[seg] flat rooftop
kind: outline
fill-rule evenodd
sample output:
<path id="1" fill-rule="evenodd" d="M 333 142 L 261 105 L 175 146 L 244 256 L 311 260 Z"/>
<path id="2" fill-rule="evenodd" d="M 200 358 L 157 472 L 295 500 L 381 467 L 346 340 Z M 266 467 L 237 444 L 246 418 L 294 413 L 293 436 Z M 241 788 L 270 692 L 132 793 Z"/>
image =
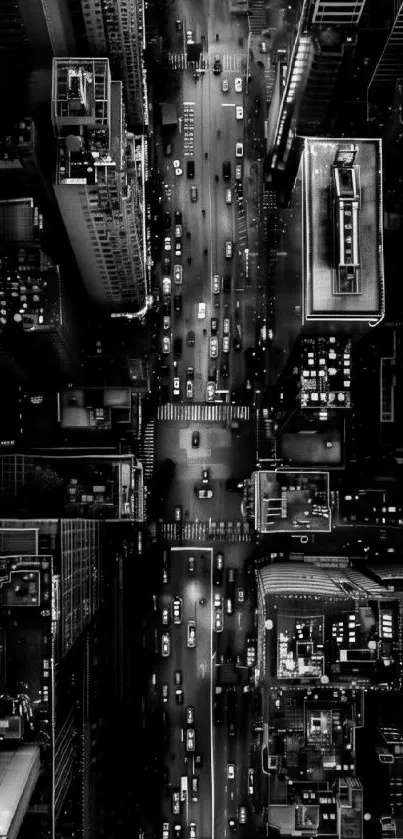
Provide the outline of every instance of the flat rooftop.
<path id="1" fill-rule="evenodd" d="M 255 500 L 255 527 L 257 531 L 262 533 L 285 532 L 297 533 L 318 532 L 329 532 L 331 528 L 331 514 L 329 496 L 329 474 L 325 472 L 297 472 L 285 470 L 269 471 L 261 470 L 253 473 Z"/>
<path id="2" fill-rule="evenodd" d="M 378 318 L 383 313 L 384 286 L 382 220 L 382 164 L 381 141 L 377 139 L 347 139 L 305 138 L 300 170 L 302 177 L 302 192 L 303 304 L 303 319 L 306 323 L 312 320 L 369 320 Z M 339 148 L 349 143 L 358 148 L 355 163 L 360 196 L 359 230 L 360 268 L 361 287 L 359 293 L 333 294 L 336 270 L 333 252 L 334 223 L 331 202 L 333 173 L 332 168 Z"/>

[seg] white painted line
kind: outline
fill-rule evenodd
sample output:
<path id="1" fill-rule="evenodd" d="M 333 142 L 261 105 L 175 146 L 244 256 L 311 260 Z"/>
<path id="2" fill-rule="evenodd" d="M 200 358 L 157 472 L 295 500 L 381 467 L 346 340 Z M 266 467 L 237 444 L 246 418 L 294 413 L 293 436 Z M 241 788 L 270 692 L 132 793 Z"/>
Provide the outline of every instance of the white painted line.
<path id="1" fill-rule="evenodd" d="M 224 107 L 234 108 L 236 107 L 236 103 L 221 103 L 221 105 L 224 109 Z"/>
<path id="2" fill-rule="evenodd" d="M 213 550 L 211 547 L 210 552 L 211 565 L 210 588 L 210 657 L 211 661 L 210 684 L 210 736 L 211 758 L 211 799 L 212 807 L 211 822 L 212 830 L 211 835 L 213 839 L 215 835 L 215 821 L 214 817 L 215 813 L 214 762 L 214 757 L 213 738 L 214 734 L 213 719 L 213 655 Z"/>

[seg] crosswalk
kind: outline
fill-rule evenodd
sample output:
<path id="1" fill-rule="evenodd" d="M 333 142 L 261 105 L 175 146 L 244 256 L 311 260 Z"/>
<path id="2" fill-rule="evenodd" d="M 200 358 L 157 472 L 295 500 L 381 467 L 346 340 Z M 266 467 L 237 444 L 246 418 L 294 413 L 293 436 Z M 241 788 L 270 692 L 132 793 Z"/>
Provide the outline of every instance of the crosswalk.
<path id="1" fill-rule="evenodd" d="M 249 0 L 249 9 L 251 13 L 249 17 L 249 27 L 252 35 L 260 35 L 264 29 L 266 29 L 268 23 L 267 12 L 267 5 L 266 0 Z"/>
<path id="2" fill-rule="evenodd" d="M 250 419 L 250 407 L 246 406 L 219 404 L 197 404 L 168 403 L 158 406 L 157 419 L 161 421 L 196 422 L 217 422 L 246 421 Z"/>
<path id="3" fill-rule="evenodd" d="M 248 522 L 222 522 L 218 523 L 211 520 L 205 521 L 167 522 L 160 523 L 160 534 L 162 538 L 172 542 L 223 542 L 230 543 L 251 541 L 251 531 Z"/>
<path id="4" fill-rule="evenodd" d="M 193 157 L 194 153 L 194 104 L 184 103 L 183 110 L 183 119 L 184 157 L 188 156 Z"/>
<path id="5" fill-rule="evenodd" d="M 152 477 L 154 466 L 154 449 L 155 427 L 155 423 L 152 419 L 147 425 L 142 439 L 140 443 L 140 459 L 144 469 L 144 474 L 145 480 Z"/>
<path id="6" fill-rule="evenodd" d="M 229 53 L 220 55 L 222 63 L 222 69 L 223 73 L 234 72 L 241 72 L 243 68 L 243 64 L 246 60 L 246 55 L 243 53 L 237 53 L 233 54 Z M 180 71 L 185 70 L 190 66 L 187 57 L 184 53 L 170 53 L 168 55 L 168 62 L 170 67 L 174 70 Z M 199 61 L 190 63 L 193 71 L 201 68 L 201 66 L 208 70 L 212 68 L 216 51 L 209 54 L 202 54 Z"/>

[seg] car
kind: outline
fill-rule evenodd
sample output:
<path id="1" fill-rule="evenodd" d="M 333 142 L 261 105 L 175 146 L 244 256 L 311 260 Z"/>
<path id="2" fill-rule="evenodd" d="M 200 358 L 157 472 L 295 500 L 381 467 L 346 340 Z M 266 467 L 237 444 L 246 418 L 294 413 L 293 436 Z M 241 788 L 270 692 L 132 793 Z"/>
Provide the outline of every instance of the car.
<path id="1" fill-rule="evenodd" d="M 225 198 L 226 204 L 230 205 L 232 202 L 232 191 L 231 189 L 227 189 L 225 192 Z"/>
<path id="2" fill-rule="evenodd" d="M 197 839 L 197 829 L 196 824 L 193 820 L 189 825 L 189 839 Z"/>
<path id="3" fill-rule="evenodd" d="M 182 226 L 182 224 L 175 224 L 175 237 L 177 238 L 181 238 L 183 233 Z"/>
<path id="4" fill-rule="evenodd" d="M 182 684 L 182 678 L 183 678 L 181 670 L 175 670 L 174 675 L 174 684 L 177 686 L 181 686 Z"/>
<path id="5" fill-rule="evenodd" d="M 188 379 L 186 382 L 186 398 L 189 399 L 193 399 L 194 395 L 194 388 L 193 381 Z"/>
<path id="6" fill-rule="evenodd" d="M 192 434 L 191 444 L 193 448 L 198 448 L 200 444 L 200 433 L 198 430 L 194 430 Z"/>
<path id="7" fill-rule="evenodd" d="M 229 353 L 230 347 L 230 339 L 228 335 L 224 335 L 226 336 L 223 336 L 222 349 L 224 353 Z"/>
<path id="8" fill-rule="evenodd" d="M 167 315 L 164 315 L 163 318 L 163 330 L 169 330 L 171 326 L 171 317 Z"/>
<path id="9" fill-rule="evenodd" d="M 227 597 L 226 602 L 226 610 L 228 615 L 231 615 L 233 612 L 233 604 L 232 599 L 231 597 Z"/>
<path id="10" fill-rule="evenodd" d="M 244 588 L 242 587 L 238 587 L 237 592 L 237 597 L 238 603 L 243 604 L 245 599 L 245 595 Z"/>
<path id="11" fill-rule="evenodd" d="M 178 210 L 177 209 L 174 213 L 174 221 L 175 225 L 182 225 L 182 212 Z"/>
<path id="12" fill-rule="evenodd" d="M 222 73 L 222 68 L 221 59 L 219 54 L 215 54 L 214 58 L 213 67 L 213 73 L 217 75 Z"/>
<path id="13" fill-rule="evenodd" d="M 228 820 L 228 825 L 231 832 L 236 832 L 237 828 L 236 822 L 234 818 L 230 817 Z"/>
<path id="14" fill-rule="evenodd" d="M 182 508 L 180 505 L 176 505 L 174 509 L 174 520 L 178 522 L 180 522 L 182 519 Z"/>
<path id="15" fill-rule="evenodd" d="M 168 336 L 164 335 L 162 341 L 162 351 L 164 355 L 166 355 L 170 353 L 171 349 L 171 340 L 170 336 Z"/>
<path id="16" fill-rule="evenodd" d="M 220 594 L 216 593 L 214 596 L 214 628 L 215 632 L 219 633 L 223 631 L 224 616 L 223 613 L 223 598 Z"/>
<path id="17" fill-rule="evenodd" d="M 223 278 L 223 292 L 226 294 L 232 293 L 231 292 L 232 279 L 230 275 L 224 275 Z"/>
<path id="18" fill-rule="evenodd" d="M 183 695 L 183 691 L 181 688 L 177 688 L 175 691 L 175 698 L 176 704 L 181 705 L 182 705 L 184 700 Z"/>
<path id="19" fill-rule="evenodd" d="M 191 798 L 193 802 L 197 802 L 199 798 L 199 777 L 194 775 L 191 779 Z"/>
<path id="20" fill-rule="evenodd" d="M 198 307 L 198 319 L 204 319 L 206 315 L 206 304 L 203 302 L 199 302 Z"/>
<path id="21" fill-rule="evenodd" d="M 193 31 L 189 29 L 186 32 L 187 43 L 194 43 L 194 35 Z"/>
<path id="22" fill-rule="evenodd" d="M 163 218 L 164 230 L 167 230 L 171 228 L 172 221 L 170 212 L 165 212 Z"/>
<path id="23" fill-rule="evenodd" d="M 224 557 L 222 553 L 217 553 L 215 560 L 214 572 L 213 581 L 215 586 L 221 586 L 223 581 Z"/>
<path id="24" fill-rule="evenodd" d="M 175 839 L 181 839 L 182 835 L 182 825 L 178 823 L 174 823 L 173 827 L 174 831 Z"/>
<path id="25" fill-rule="evenodd" d="M 190 648 L 196 648 L 196 624 L 194 620 L 189 620 L 187 624 L 187 646 Z"/>
<path id="26" fill-rule="evenodd" d="M 174 357 L 176 358 L 180 358 L 182 354 L 183 343 L 181 337 L 176 337 L 174 340 L 173 349 Z"/>
<path id="27" fill-rule="evenodd" d="M 202 753 L 195 753 L 195 765 L 200 768 L 204 767 L 203 766 L 203 757 Z"/>
<path id="28" fill-rule="evenodd" d="M 182 284 L 183 280 L 183 269 L 181 265 L 175 265 L 174 268 L 174 280 L 175 284 L 180 285 Z"/>
<path id="29" fill-rule="evenodd" d="M 240 351 L 242 347 L 242 342 L 240 337 L 238 336 L 240 335 L 236 335 L 233 340 L 233 347 L 235 351 Z"/>
<path id="30" fill-rule="evenodd" d="M 267 46 L 266 42 L 263 41 L 259 43 L 259 52 L 262 54 L 266 54 L 267 52 Z"/>
<path id="31" fill-rule="evenodd" d="M 169 583 L 170 575 L 170 566 L 169 561 L 168 554 L 165 550 L 164 552 L 163 559 L 163 571 L 162 578 L 163 584 L 167 584 Z"/>
<path id="32" fill-rule="evenodd" d="M 164 296 L 165 295 L 170 295 L 171 291 L 171 278 L 168 276 L 164 276 L 162 282 L 162 287 Z"/>
<path id="33" fill-rule="evenodd" d="M 234 721 L 233 720 L 229 720 L 228 723 L 228 735 L 229 737 L 233 737 L 236 736 L 236 726 Z"/>
<path id="34" fill-rule="evenodd" d="M 164 145 L 163 149 L 164 151 L 164 155 L 168 157 L 171 156 L 172 152 L 172 144 L 169 142 L 165 142 Z"/>
<path id="35" fill-rule="evenodd" d="M 228 260 L 228 258 L 232 258 L 233 254 L 233 244 L 231 240 L 227 240 L 225 244 L 225 256 Z"/>
<path id="36" fill-rule="evenodd" d="M 190 365 L 187 369 L 186 375 L 187 379 L 194 380 L 194 368 L 191 366 Z"/>
<path id="37" fill-rule="evenodd" d="M 223 78 L 222 81 L 222 91 L 223 93 L 227 93 L 229 90 L 229 82 L 227 78 Z"/>
<path id="38" fill-rule="evenodd" d="M 188 559 L 188 572 L 189 574 L 193 574 L 195 571 L 195 558 L 194 556 L 190 556 Z"/>
<path id="39" fill-rule="evenodd" d="M 163 313 L 164 315 L 171 316 L 171 301 L 169 298 L 165 298 L 163 302 Z"/>
<path id="40" fill-rule="evenodd" d="M 162 625 L 167 626 L 170 622 L 169 611 L 167 607 L 164 607 L 162 610 L 161 617 Z"/>
<path id="41" fill-rule="evenodd" d="M 236 77 L 235 80 L 235 92 L 240 93 L 242 93 L 243 86 L 242 83 L 242 78 L 240 77 Z"/>
<path id="42" fill-rule="evenodd" d="M 236 145 L 235 153 L 236 157 L 243 157 L 243 143 L 241 142 L 237 142 Z"/>
<path id="43" fill-rule="evenodd" d="M 195 732 L 194 728 L 189 728 L 186 732 L 186 750 L 192 752 L 195 750 Z"/>
<path id="44" fill-rule="evenodd" d="M 171 237 L 165 237 L 164 242 L 164 248 L 166 251 L 170 251 L 172 247 Z"/>
<path id="45" fill-rule="evenodd" d="M 175 396 L 179 396 L 180 394 L 180 381 L 179 377 L 174 377 L 173 382 L 173 395 Z"/>
<path id="46" fill-rule="evenodd" d="M 167 684 L 163 684 L 162 687 L 162 699 L 163 703 L 167 703 L 169 699 L 169 685 Z"/>
<path id="47" fill-rule="evenodd" d="M 172 814 L 175 815 L 179 815 L 180 813 L 180 791 L 178 790 L 173 790 L 172 793 Z"/>
<path id="48" fill-rule="evenodd" d="M 172 601 L 172 607 L 173 623 L 176 625 L 180 625 L 182 621 L 182 600 L 180 596 L 175 596 Z M 180 682 L 177 683 L 180 684 Z"/>
<path id="49" fill-rule="evenodd" d="M 224 318 L 223 323 L 223 334 L 225 335 L 229 335 L 230 331 L 230 318 L 226 317 L 228 318 Z"/>
<path id="50" fill-rule="evenodd" d="M 238 810 L 238 820 L 240 824 L 245 824 L 247 820 L 247 814 L 246 807 L 244 806 L 240 806 Z"/>
<path id="51" fill-rule="evenodd" d="M 186 713 L 186 719 L 187 725 L 192 726 L 194 723 L 194 707 L 192 706 L 187 706 Z"/>
<path id="52" fill-rule="evenodd" d="M 182 245 L 180 240 L 175 240 L 175 257 L 181 257 L 182 253 Z"/>
<path id="53" fill-rule="evenodd" d="M 197 497 L 200 499 L 211 499 L 214 495 L 213 490 L 211 489 L 199 489 L 195 491 L 197 492 Z"/>
<path id="54" fill-rule="evenodd" d="M 236 106 L 236 119 L 239 120 L 243 120 L 243 106 Z"/>
<path id="55" fill-rule="evenodd" d="M 171 257 L 166 254 L 165 253 L 163 260 L 163 269 L 164 273 L 169 274 L 171 270 Z"/>
<path id="56" fill-rule="evenodd" d="M 175 294 L 173 300 L 174 298 L 174 308 L 176 312 L 180 313 L 182 310 L 182 295 L 180 294 Z"/>
<path id="57" fill-rule="evenodd" d="M 187 173 L 187 177 L 190 179 L 193 179 L 195 175 L 195 164 L 193 160 L 188 160 L 187 163 L 186 169 Z"/>
<path id="58" fill-rule="evenodd" d="M 211 318 L 210 324 L 211 334 L 212 335 L 216 335 L 218 330 L 218 319 L 216 318 Z"/>
<path id="59" fill-rule="evenodd" d="M 162 634 L 161 641 L 161 651 L 162 657 L 169 657 L 170 653 L 171 646 L 170 645 L 170 633 L 166 632 Z"/>
<path id="60" fill-rule="evenodd" d="M 254 114 L 257 116 L 259 116 L 260 112 L 260 108 L 261 106 L 259 97 L 255 97 L 254 102 Z"/>
<path id="61" fill-rule="evenodd" d="M 248 773 L 248 794 L 253 796 L 254 792 L 254 770 L 249 768 Z"/>
<path id="62" fill-rule="evenodd" d="M 183 169 L 180 167 L 175 167 L 174 171 L 176 176 L 181 176 L 183 173 Z"/>
<path id="63" fill-rule="evenodd" d="M 207 383 L 206 394 L 206 401 L 209 402 L 213 402 L 215 398 L 216 385 L 215 382 L 210 381 Z"/>
<path id="64" fill-rule="evenodd" d="M 175 26 L 177 31 L 183 31 L 183 22 L 181 19 L 177 19 L 175 22 Z"/>
<path id="65" fill-rule="evenodd" d="M 233 779 L 235 778 L 235 764 L 231 763 L 229 764 L 227 764 L 227 778 L 232 780 Z"/>
<path id="66" fill-rule="evenodd" d="M 188 346 L 194 346 L 195 342 L 195 335 L 194 331 L 189 331 L 187 334 L 186 342 Z"/>
<path id="67" fill-rule="evenodd" d="M 247 638 L 247 667 L 254 667 L 256 660 L 256 645 L 253 639 Z"/>
<path id="68" fill-rule="evenodd" d="M 210 478 L 208 469 L 203 469 L 202 472 L 202 484 L 209 483 Z"/>
<path id="69" fill-rule="evenodd" d="M 212 282 L 212 288 L 213 294 L 218 294 L 220 293 L 221 285 L 221 279 L 219 274 L 215 274 L 217 275 L 213 275 Z"/>
<path id="70" fill-rule="evenodd" d="M 224 180 L 230 180 L 231 178 L 231 165 L 229 161 L 224 161 L 222 166 L 223 176 Z"/>
<path id="71" fill-rule="evenodd" d="M 198 191 L 196 186 L 192 186 L 190 189 L 190 194 L 191 202 L 195 203 L 198 199 Z"/>
<path id="72" fill-rule="evenodd" d="M 169 839 L 170 835 L 170 827 L 168 822 L 164 822 L 163 824 L 162 839 Z"/>
<path id="73" fill-rule="evenodd" d="M 235 180 L 238 181 L 242 181 L 243 173 L 243 168 L 241 164 L 237 164 L 235 168 Z"/>
<path id="74" fill-rule="evenodd" d="M 210 358 L 214 358 L 218 357 L 218 337 L 214 336 L 210 338 Z"/>
<path id="75" fill-rule="evenodd" d="M 228 378 L 229 372 L 228 366 L 227 362 L 223 362 L 221 365 L 220 371 L 220 375 L 225 379 L 226 378 Z"/>

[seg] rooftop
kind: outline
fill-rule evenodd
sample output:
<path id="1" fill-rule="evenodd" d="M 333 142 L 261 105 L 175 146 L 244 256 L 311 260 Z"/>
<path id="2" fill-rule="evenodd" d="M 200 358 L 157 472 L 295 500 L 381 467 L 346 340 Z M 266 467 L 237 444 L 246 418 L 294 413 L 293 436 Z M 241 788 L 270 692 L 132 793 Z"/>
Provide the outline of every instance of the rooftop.
<path id="1" fill-rule="evenodd" d="M 331 515 L 329 497 L 329 476 L 327 472 L 294 472 L 282 470 L 272 471 L 261 471 L 253 473 L 255 497 L 255 529 L 262 533 L 286 532 L 299 533 L 305 533 L 309 531 L 326 532 L 331 531 Z"/>

